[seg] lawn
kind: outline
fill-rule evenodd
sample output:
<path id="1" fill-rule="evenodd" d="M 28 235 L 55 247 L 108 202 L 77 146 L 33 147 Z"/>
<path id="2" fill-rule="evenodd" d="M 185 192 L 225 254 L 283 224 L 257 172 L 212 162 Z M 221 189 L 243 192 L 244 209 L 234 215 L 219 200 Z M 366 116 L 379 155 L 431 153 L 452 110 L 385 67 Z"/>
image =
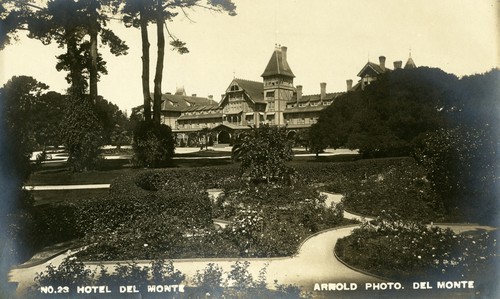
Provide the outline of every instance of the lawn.
<path id="1" fill-rule="evenodd" d="M 66 203 L 77 203 L 83 200 L 91 198 L 101 198 L 105 196 L 109 193 L 109 189 L 104 188 L 102 189 L 89 189 L 67 190 L 58 190 L 36 191 L 32 191 L 35 201 L 35 205 L 51 204 Z"/>

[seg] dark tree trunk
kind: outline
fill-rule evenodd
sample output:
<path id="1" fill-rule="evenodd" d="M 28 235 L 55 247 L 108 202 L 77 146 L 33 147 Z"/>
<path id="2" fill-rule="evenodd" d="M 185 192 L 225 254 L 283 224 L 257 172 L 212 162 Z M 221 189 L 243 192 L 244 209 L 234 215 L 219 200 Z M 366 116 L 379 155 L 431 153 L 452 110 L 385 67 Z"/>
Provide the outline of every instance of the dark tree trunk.
<path id="1" fill-rule="evenodd" d="M 163 15 L 162 0 L 157 0 L 156 13 L 157 37 L 157 45 L 158 49 L 156 69 L 154 83 L 154 91 L 153 114 L 153 122 L 159 124 L 160 124 L 161 110 L 161 103 L 162 93 L 161 88 L 162 78 L 164 63 L 164 51 L 165 47 L 164 28 L 163 29 L 164 24 Z"/>
<path id="2" fill-rule="evenodd" d="M 144 115 L 144 119 L 147 121 L 151 120 L 151 99 L 149 83 L 150 80 L 149 75 L 150 70 L 149 65 L 150 61 L 149 52 L 150 43 L 149 42 L 147 27 L 148 27 L 148 18 L 146 15 L 145 8 L 146 7 L 142 6 L 140 12 L 140 24 L 142 44 L 142 85 L 143 97 Z"/>
<path id="3" fill-rule="evenodd" d="M 90 75 L 89 81 L 90 97 L 93 103 L 95 104 L 97 100 L 98 94 L 98 75 L 97 58 L 98 54 L 97 49 L 97 36 L 98 34 L 97 29 L 93 26 L 97 24 L 93 24 L 91 28 L 90 35 L 90 48 L 91 64 L 89 73 Z"/>
<path id="4" fill-rule="evenodd" d="M 69 56 L 71 85 L 69 89 L 69 94 L 75 96 L 79 96 L 83 95 L 85 90 L 85 86 L 84 79 L 82 75 L 83 70 L 80 62 L 80 58 L 78 57 L 78 53 L 77 49 L 78 49 L 77 39 L 74 33 L 71 30 L 67 38 L 67 55 Z"/>
<path id="5" fill-rule="evenodd" d="M 90 44 L 90 51 L 91 63 L 89 73 L 89 85 L 90 97 L 91 101 L 95 104 L 97 100 L 98 94 L 98 67 L 97 63 L 98 57 L 97 42 L 99 27 L 98 18 L 98 14 L 97 10 L 99 5 L 99 3 L 95 0 L 90 3 L 89 12 L 90 10 L 90 22 L 89 26 Z"/>

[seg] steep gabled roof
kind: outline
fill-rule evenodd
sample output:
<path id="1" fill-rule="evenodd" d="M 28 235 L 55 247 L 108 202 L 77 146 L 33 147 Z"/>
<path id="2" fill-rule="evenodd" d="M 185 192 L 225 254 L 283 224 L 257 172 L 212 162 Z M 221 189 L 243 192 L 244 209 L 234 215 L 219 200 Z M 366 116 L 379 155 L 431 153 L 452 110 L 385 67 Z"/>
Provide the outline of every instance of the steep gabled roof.
<path id="1" fill-rule="evenodd" d="M 261 76 L 264 77 L 276 75 L 281 75 L 290 77 L 294 78 L 295 77 L 287 61 L 287 47 L 277 47 L 273 53 L 269 61 L 265 70 Z"/>
<path id="2" fill-rule="evenodd" d="M 161 111 L 185 111 L 191 108 L 196 107 L 211 105 L 216 105 L 216 102 L 207 98 L 201 97 L 186 96 L 182 95 L 162 94 L 162 106 Z"/>
<path id="3" fill-rule="evenodd" d="M 378 75 L 385 72 L 390 70 L 390 69 L 386 67 L 385 70 L 378 64 L 371 62 L 367 62 L 367 63 L 361 70 L 358 74 L 357 76 L 360 77 L 364 77 L 364 74 L 367 72 L 371 72 L 375 74 L 376 75 Z"/>
<path id="4" fill-rule="evenodd" d="M 264 86 L 263 82 L 259 82 L 248 80 L 236 78 L 231 82 L 230 86 L 231 86 L 235 83 L 242 89 L 253 102 L 258 103 L 265 103 L 263 92 Z"/>

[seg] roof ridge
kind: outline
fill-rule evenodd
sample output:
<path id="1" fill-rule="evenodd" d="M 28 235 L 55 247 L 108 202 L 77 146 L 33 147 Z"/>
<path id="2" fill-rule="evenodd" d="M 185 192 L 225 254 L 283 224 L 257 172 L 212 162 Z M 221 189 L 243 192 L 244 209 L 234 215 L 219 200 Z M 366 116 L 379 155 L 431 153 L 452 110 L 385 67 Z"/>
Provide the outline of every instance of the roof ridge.
<path id="1" fill-rule="evenodd" d="M 320 96 L 321 94 L 319 93 L 317 94 L 303 94 L 302 97 L 309 96 Z M 345 92 L 341 92 L 341 91 L 339 92 L 326 92 L 325 95 L 334 94 L 341 94 Z"/>
<path id="2" fill-rule="evenodd" d="M 263 82 L 261 82 L 253 80 L 238 78 L 234 78 L 234 80 L 238 80 L 250 82 L 263 84 Z"/>

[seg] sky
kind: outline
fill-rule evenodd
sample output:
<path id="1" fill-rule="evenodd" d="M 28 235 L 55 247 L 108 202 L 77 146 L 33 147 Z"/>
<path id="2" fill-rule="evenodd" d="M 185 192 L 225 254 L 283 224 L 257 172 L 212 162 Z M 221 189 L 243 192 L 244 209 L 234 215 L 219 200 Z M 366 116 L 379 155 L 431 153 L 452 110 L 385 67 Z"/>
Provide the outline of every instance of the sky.
<path id="1" fill-rule="evenodd" d="M 378 56 L 386 56 L 386 66 L 392 67 L 393 61 L 401 60 L 405 63 L 410 54 L 417 66 L 439 67 L 445 71 L 460 76 L 482 73 L 499 66 L 500 58 L 499 36 L 500 30 L 498 13 L 500 6 L 498 0 L 350 0 L 233 0 L 238 8 L 236 17 L 200 9 L 186 11 L 188 16 L 181 14 L 167 24 L 170 32 L 186 43 L 191 53 L 180 55 L 167 46 L 162 86 L 162 92 L 175 92 L 177 87 L 184 87 L 188 95 L 206 96 L 213 95 L 215 100 L 219 100 L 234 77 L 262 82 L 261 76 L 277 44 L 287 47 L 288 62 L 295 75 L 294 86 L 303 85 L 303 94 L 319 94 L 321 82 L 327 82 L 327 92 L 345 91 L 347 79 L 359 80 L 356 75 L 368 61 L 378 62 Z M 132 28 L 125 28 L 118 20 L 109 25 L 129 46 L 128 56 L 114 57 L 105 46 L 99 49 L 107 63 L 108 75 L 102 76 L 99 86 L 99 94 L 130 114 L 131 108 L 142 104 L 141 69 L 141 49 L 140 30 Z M 0 51 L 0 85 L 5 84 L 12 76 L 27 75 L 49 85 L 51 90 L 65 92 L 68 85 L 64 78 L 67 73 L 55 71 L 56 57 L 66 51 L 54 45 L 44 46 L 40 41 L 27 39 L 24 32 L 19 32 L 19 41 Z M 149 34 L 151 45 L 151 91 L 156 61 L 156 37 L 155 26 L 151 25 Z"/>

